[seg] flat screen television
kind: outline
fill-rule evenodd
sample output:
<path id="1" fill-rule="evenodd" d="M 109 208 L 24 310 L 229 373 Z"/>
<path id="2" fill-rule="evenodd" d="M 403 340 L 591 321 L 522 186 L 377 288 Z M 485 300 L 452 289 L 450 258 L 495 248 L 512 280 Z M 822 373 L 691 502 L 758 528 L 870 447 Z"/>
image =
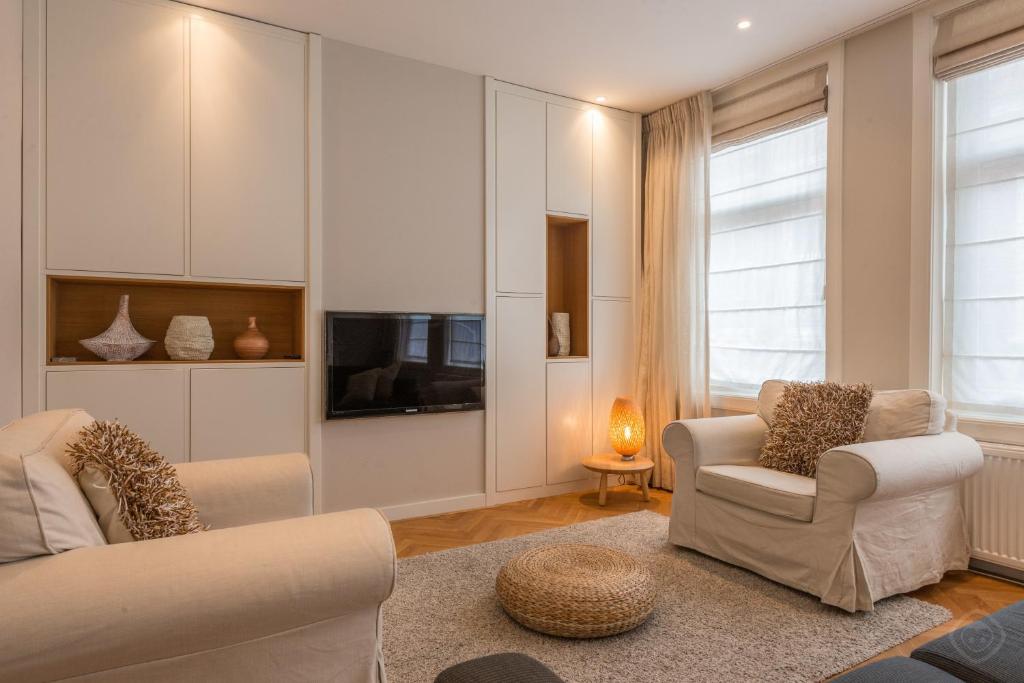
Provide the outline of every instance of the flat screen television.
<path id="1" fill-rule="evenodd" d="M 392 313 L 326 312 L 326 419 L 334 419 L 393 414 L 410 414 L 478 410 L 484 409 L 485 316 L 430 313 Z"/>

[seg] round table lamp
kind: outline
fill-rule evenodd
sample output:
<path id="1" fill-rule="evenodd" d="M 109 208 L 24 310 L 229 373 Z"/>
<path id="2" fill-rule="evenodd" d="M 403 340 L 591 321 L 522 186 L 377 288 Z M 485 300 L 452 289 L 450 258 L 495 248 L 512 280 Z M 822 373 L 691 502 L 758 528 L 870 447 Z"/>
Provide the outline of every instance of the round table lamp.
<path id="1" fill-rule="evenodd" d="M 623 460 L 632 460 L 642 447 L 645 439 L 645 427 L 642 414 L 636 403 L 629 398 L 619 397 L 614 401 L 611 411 L 609 422 L 609 439 L 615 451 L 621 455 Z"/>

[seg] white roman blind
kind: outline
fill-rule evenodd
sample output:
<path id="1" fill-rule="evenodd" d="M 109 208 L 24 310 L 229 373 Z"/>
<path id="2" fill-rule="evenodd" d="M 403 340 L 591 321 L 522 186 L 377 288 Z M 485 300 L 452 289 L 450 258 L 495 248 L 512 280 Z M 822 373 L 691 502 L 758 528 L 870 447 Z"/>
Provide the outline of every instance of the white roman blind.
<path id="1" fill-rule="evenodd" d="M 718 149 L 790 127 L 795 127 L 825 115 L 827 108 L 827 65 L 820 65 L 749 92 L 741 83 L 715 91 L 712 96 L 712 144 Z"/>
<path id="2" fill-rule="evenodd" d="M 969 414 L 1024 419 L 1024 59 L 977 71 L 947 82 L 946 190 L 944 296 L 943 390 L 954 409 Z"/>
<path id="3" fill-rule="evenodd" d="M 709 373 L 712 392 L 719 395 L 755 396 L 763 380 L 774 378 L 811 381 L 825 378 L 825 221 L 827 120 L 823 118 L 720 150 L 712 154 L 710 166 L 711 216 L 709 266 Z"/>
<path id="4" fill-rule="evenodd" d="M 940 78 L 948 79 L 1017 59 L 1024 56 L 1024 0 L 979 0 L 939 17 L 935 42 L 933 49 L 935 75 Z"/>

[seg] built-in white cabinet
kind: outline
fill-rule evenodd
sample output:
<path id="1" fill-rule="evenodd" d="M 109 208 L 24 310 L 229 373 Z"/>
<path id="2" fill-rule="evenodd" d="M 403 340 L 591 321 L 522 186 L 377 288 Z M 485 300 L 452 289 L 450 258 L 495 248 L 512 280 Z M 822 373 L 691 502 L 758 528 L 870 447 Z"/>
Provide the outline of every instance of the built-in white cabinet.
<path id="1" fill-rule="evenodd" d="M 546 423 L 545 358 L 544 332 L 546 316 L 544 299 L 540 297 L 497 297 L 494 314 L 496 327 L 494 380 L 497 392 L 496 403 L 488 408 L 496 412 L 497 491 L 506 491 L 544 485 L 547 476 L 545 427 Z"/>
<path id="2" fill-rule="evenodd" d="M 503 92 L 497 92 L 495 106 L 495 176 L 497 180 L 495 198 L 495 267 L 497 292 L 543 294 L 545 286 L 545 250 L 546 230 L 545 207 L 545 136 L 546 118 L 544 101 Z"/>
<path id="3" fill-rule="evenodd" d="M 305 374 L 303 368 L 211 368 L 191 370 L 190 435 L 191 461 L 305 451 Z"/>
<path id="4" fill-rule="evenodd" d="M 179 275 L 185 274 L 186 179 L 185 58 L 186 21 L 182 15 L 158 4 L 112 0 L 49 2 L 47 6 L 45 144 L 45 266 L 52 269 Z"/>
<path id="5" fill-rule="evenodd" d="M 589 487 L 593 477 L 580 463 L 591 454 L 612 450 L 607 440 L 608 414 L 616 396 L 633 396 L 633 303 L 638 233 L 639 116 L 493 80 L 487 78 L 485 107 L 487 126 L 487 264 L 487 306 L 488 328 L 486 470 L 486 496 L 489 504 L 557 494 Z M 568 354 L 559 356 L 559 344 L 549 345 L 548 315 L 568 313 L 570 338 Z"/>
<path id="6" fill-rule="evenodd" d="M 583 361 L 565 362 L 555 361 L 547 365 L 547 484 L 551 485 L 577 481 L 589 477 L 588 471 L 581 465 L 582 460 L 591 454 L 591 407 L 589 386 L 590 382 L 590 363 Z"/>
<path id="7" fill-rule="evenodd" d="M 100 370 L 69 370 L 51 371 L 46 374 L 46 409 L 83 408 L 95 419 L 117 420 L 137 433 L 171 463 L 188 462 L 187 426 L 186 413 L 188 402 L 188 371 L 183 369 L 123 369 L 119 367 Z"/>
<path id="8" fill-rule="evenodd" d="M 298 281 L 305 280 L 305 91 L 306 49 L 303 35 L 259 25 L 213 21 L 197 17 L 191 18 L 191 134 L 191 271 L 194 275 L 232 278 Z"/>
<path id="9" fill-rule="evenodd" d="M 306 278 L 306 108 L 307 36 L 301 33 L 190 8 L 178 3 L 111 0 L 67 0 L 47 3 L 45 97 L 45 268 L 57 270 L 303 282 Z"/>
<path id="10" fill-rule="evenodd" d="M 546 146 L 547 190 L 546 205 L 549 212 L 590 215 L 591 210 L 593 128 L 593 119 L 591 111 L 575 106 L 567 106 L 548 102 L 547 107 L 547 137 Z"/>
<path id="11" fill-rule="evenodd" d="M 608 439 L 608 422 L 613 401 L 620 396 L 632 397 L 634 389 L 634 345 L 633 304 L 628 301 L 594 299 L 592 305 L 592 317 L 593 335 L 592 348 L 593 386 L 593 448 L 595 453 L 608 452 L 613 450 Z"/>
<path id="12" fill-rule="evenodd" d="M 318 146 L 319 80 L 306 75 L 319 73 L 318 37 L 166 0 L 46 0 L 25 5 L 23 83 L 25 116 L 23 155 L 25 210 L 23 321 L 24 412 L 80 406 L 98 418 L 121 420 L 172 462 L 318 449 L 309 413 L 321 379 L 307 376 L 318 371 L 319 337 L 307 333 L 311 303 L 319 299 L 319 283 L 307 279 L 311 207 L 318 201 L 319 168 L 309 165 L 310 146 Z M 133 323 L 158 344 L 135 364 L 106 363 L 80 346 L 79 340 L 102 332 L 113 318 L 122 295 L 129 295 Z M 159 343 L 175 315 L 208 315 L 217 341 L 212 359 L 173 360 Z M 237 362 L 230 341 L 245 328 L 247 316 L 255 316 L 270 341 L 270 354 L 259 362 Z M 543 182 L 543 142 L 536 162 Z"/>
<path id="13" fill-rule="evenodd" d="M 594 188 L 592 224 L 593 244 L 593 296 L 629 298 L 633 296 L 634 269 L 634 224 L 635 220 L 634 197 L 634 154 L 636 134 L 633 118 L 618 112 L 595 111 L 594 116 L 594 153 L 593 184 Z"/>

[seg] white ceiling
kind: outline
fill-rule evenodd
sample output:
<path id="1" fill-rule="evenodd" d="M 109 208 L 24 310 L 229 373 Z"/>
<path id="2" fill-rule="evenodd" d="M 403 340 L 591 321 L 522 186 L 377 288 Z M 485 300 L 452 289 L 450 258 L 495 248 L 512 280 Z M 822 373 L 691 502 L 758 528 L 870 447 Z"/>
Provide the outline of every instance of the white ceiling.
<path id="1" fill-rule="evenodd" d="M 646 113 L 700 90 L 724 83 L 915 3 L 905 0 L 189 0 L 195 4 L 475 74 L 482 74 L 587 101 L 604 94 L 608 105 Z M 754 25 L 744 32 L 735 28 L 740 19 L 750 19 Z"/>

